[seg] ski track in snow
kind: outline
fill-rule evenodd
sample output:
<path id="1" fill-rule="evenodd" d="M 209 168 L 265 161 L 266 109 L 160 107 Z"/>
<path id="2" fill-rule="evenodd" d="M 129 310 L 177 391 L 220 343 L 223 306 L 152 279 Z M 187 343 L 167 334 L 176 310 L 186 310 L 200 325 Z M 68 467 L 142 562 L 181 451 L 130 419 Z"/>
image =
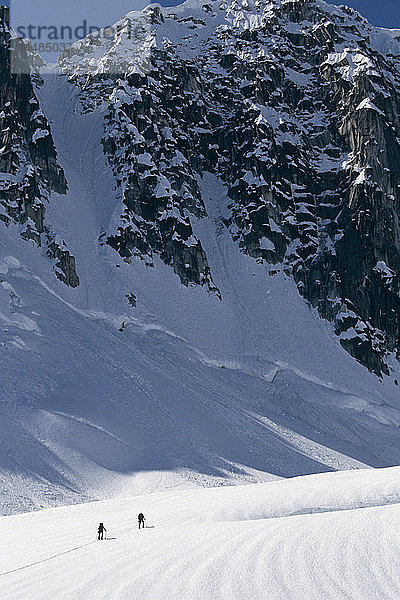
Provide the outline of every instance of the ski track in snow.
<path id="1" fill-rule="evenodd" d="M 400 468 L 322 474 L 256 485 L 176 491 L 53 509 L 0 518 L 1 552 L 0 596 L 12 600 L 82 600 L 158 600 L 163 597 L 172 600 L 396 600 L 400 597 L 400 539 L 397 526 L 400 518 Z M 95 541 L 98 521 L 104 521 L 108 540 Z M 147 518 L 145 530 L 137 531 L 136 514 L 142 510 Z"/>

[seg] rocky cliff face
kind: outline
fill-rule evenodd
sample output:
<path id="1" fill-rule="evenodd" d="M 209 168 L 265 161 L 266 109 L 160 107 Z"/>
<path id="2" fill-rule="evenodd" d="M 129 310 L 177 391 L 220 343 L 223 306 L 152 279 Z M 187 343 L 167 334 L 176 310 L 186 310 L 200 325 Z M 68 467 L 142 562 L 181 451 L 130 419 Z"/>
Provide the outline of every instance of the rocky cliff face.
<path id="1" fill-rule="evenodd" d="M 399 216 L 400 182 L 400 33 L 374 28 L 352 9 L 334 7 L 318 0 L 221 0 L 190 2 L 170 9 L 151 4 L 141 13 L 130 13 L 115 27 L 113 39 L 94 35 L 74 45 L 60 61 L 60 68 L 81 91 L 82 111 L 105 109 L 103 148 L 115 178 L 116 199 L 123 203 L 118 224 L 106 233 L 106 241 L 127 261 L 137 255 L 151 265 L 154 254 L 173 267 L 184 285 L 198 284 L 218 294 L 201 240 L 194 233 L 194 220 L 208 218 L 199 185 L 204 172 L 213 172 L 228 190 L 230 215 L 223 223 L 246 254 L 271 265 L 270 274 L 282 269 L 294 277 L 300 293 L 326 318 L 333 322 L 344 349 L 377 374 L 389 371 L 384 357 L 390 352 L 400 355 L 400 239 Z M 65 186 L 46 123 L 40 122 L 45 135 L 27 143 L 34 168 L 42 170 L 38 181 L 62 192 Z M 6 219 L 32 220 L 24 235 L 32 237 L 41 233 L 44 210 L 27 203 L 15 213 L 8 207 Z M 32 94 L 26 82 L 23 99 Z M 11 156 L 6 159 L 8 172 L 12 173 Z"/>
<path id="2" fill-rule="evenodd" d="M 45 221 L 45 205 L 52 191 L 62 194 L 66 193 L 67 185 L 63 171 L 58 162 L 49 124 L 39 105 L 34 89 L 31 75 L 26 72 L 12 72 L 11 63 L 11 52 L 19 52 L 18 64 L 28 66 L 30 61 L 29 48 L 21 42 L 12 47 L 9 23 L 9 8 L 0 6 L 0 219 L 6 226 L 17 225 L 21 236 L 44 248 L 48 255 L 54 262 L 55 273 L 65 283 L 74 287 L 79 284 L 79 279 L 75 271 L 75 261 L 66 248 L 61 248 L 62 244 L 55 241 L 55 235 L 50 226 Z"/>

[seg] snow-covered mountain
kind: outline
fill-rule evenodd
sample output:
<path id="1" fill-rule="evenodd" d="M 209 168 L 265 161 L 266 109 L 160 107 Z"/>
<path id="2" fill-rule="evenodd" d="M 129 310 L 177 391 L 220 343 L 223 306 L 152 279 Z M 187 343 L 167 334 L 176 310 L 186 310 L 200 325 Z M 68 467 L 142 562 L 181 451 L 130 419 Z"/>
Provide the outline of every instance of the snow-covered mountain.
<path id="1" fill-rule="evenodd" d="M 0 237 L 1 442 L 0 485 L 4 513 L 87 499 L 182 486 L 251 482 L 338 469 L 395 465 L 400 461 L 399 342 L 399 238 L 400 32 L 375 29 L 353 10 L 310 0 L 262 2 L 188 1 L 175 8 L 150 5 L 141 13 L 130 13 L 113 27 L 113 36 L 94 35 L 77 43 L 61 58 L 56 72 L 36 75 L 10 73 L 8 9 L 1 9 L 1 60 Z M 18 46 L 28 62 L 38 62 L 26 45 Z"/>
<path id="2" fill-rule="evenodd" d="M 124 259 L 136 255 L 150 259 L 155 251 L 173 268 L 185 285 L 192 282 L 216 289 L 202 241 L 194 235 L 189 216 L 203 217 L 207 213 L 197 178 L 212 171 L 226 188 L 230 207 L 224 223 L 243 251 L 257 260 L 282 265 L 294 278 L 301 294 L 333 322 L 342 344 L 350 353 L 376 373 L 388 372 L 384 352 L 397 351 L 399 344 L 399 236 L 398 221 L 399 159 L 399 80 L 400 32 L 386 32 L 372 27 L 354 11 L 308 0 L 261 2 L 186 2 L 178 8 L 162 9 L 155 4 L 146 9 L 147 29 L 142 14 L 131 13 L 115 27 L 114 38 L 94 44 L 90 37 L 75 46 L 61 62 L 63 70 L 83 89 L 82 103 L 85 110 L 95 110 L 100 98 L 107 98 L 103 146 L 115 176 L 118 194 L 123 204 L 120 218 L 107 233 L 107 241 Z M 135 62 L 127 52 L 130 37 L 140 21 L 143 33 L 135 39 Z M 108 70 L 121 76 L 107 77 Z"/>

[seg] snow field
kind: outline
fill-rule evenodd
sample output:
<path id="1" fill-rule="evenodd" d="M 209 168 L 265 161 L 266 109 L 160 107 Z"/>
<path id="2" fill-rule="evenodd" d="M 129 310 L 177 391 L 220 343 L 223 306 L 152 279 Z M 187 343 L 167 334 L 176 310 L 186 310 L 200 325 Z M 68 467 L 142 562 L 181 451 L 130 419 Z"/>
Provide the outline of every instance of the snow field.
<path id="1" fill-rule="evenodd" d="M 12 600 L 88 599 L 119 600 L 151 600 L 160 598 L 194 600 L 274 600 L 305 599 L 397 600 L 400 596 L 400 540 L 398 523 L 400 518 L 400 468 L 321 474 L 255 485 L 174 491 L 59 508 L 5 517 L 0 520 L 1 554 L 0 597 Z M 104 521 L 109 538 L 101 543 L 95 539 L 98 521 Z M 142 510 L 147 518 L 145 530 L 137 531 L 136 516 Z"/>

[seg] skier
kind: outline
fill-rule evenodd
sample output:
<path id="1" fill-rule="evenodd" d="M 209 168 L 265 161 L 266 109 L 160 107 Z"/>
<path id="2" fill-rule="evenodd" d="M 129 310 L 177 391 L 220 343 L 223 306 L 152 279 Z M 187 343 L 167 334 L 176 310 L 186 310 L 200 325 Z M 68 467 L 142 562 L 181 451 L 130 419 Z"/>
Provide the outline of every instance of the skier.
<path id="1" fill-rule="evenodd" d="M 98 540 L 103 540 L 103 532 L 105 532 L 107 531 L 103 523 L 100 523 L 98 529 Z"/>
<path id="2" fill-rule="evenodd" d="M 145 526 L 145 518 L 143 514 L 144 513 L 139 513 L 138 517 L 138 521 L 139 529 L 141 528 L 141 523 L 144 529 Z"/>

